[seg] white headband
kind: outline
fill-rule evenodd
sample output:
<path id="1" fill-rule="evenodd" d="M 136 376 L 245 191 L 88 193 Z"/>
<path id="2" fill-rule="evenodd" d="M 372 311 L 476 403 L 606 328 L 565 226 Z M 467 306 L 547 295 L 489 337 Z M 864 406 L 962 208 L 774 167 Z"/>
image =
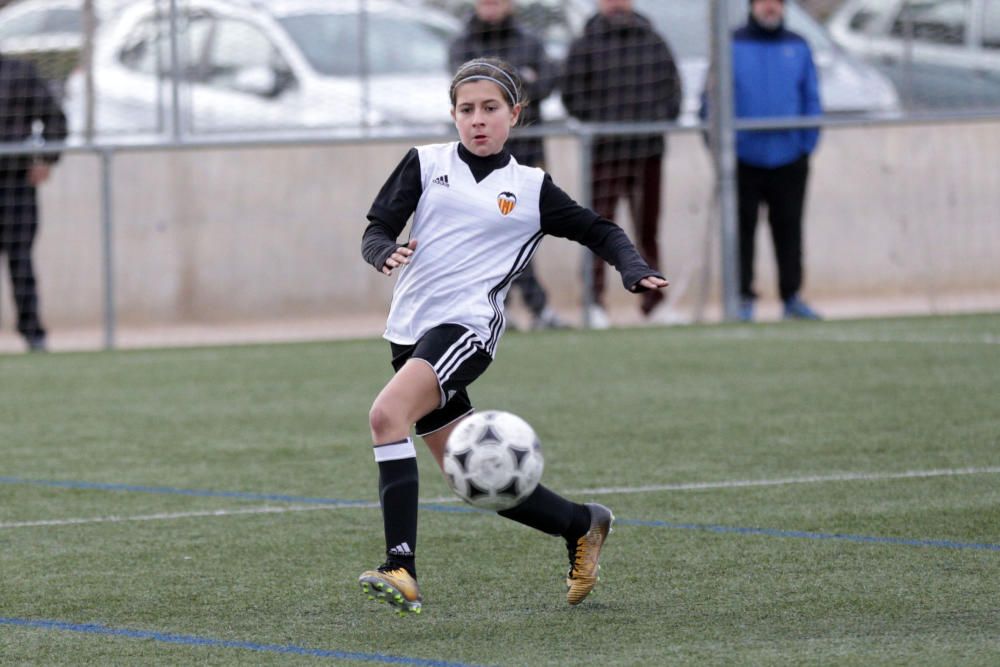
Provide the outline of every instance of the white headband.
<path id="1" fill-rule="evenodd" d="M 463 71 L 475 67 L 487 67 L 501 73 L 511 84 L 510 88 L 498 79 L 488 75 L 472 75 L 463 78 L 456 82 L 455 88 L 467 81 L 474 80 L 488 80 L 494 82 L 506 92 L 513 106 L 518 103 L 518 99 L 513 92 L 517 90 L 517 85 L 511 76 L 501 68 L 490 63 L 482 62 L 474 62 L 462 68 L 456 73 L 456 77 L 460 76 Z"/>

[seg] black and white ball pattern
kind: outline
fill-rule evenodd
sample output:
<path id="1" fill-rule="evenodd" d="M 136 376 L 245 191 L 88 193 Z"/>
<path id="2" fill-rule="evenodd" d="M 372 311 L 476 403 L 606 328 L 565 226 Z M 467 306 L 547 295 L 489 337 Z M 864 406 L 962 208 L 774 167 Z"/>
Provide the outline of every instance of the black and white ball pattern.
<path id="1" fill-rule="evenodd" d="M 541 477 L 544 463 L 539 440 L 532 427 L 517 415 L 501 411 L 484 411 L 473 414 L 462 421 L 449 436 L 444 455 L 444 471 L 450 486 L 460 498 L 477 507 L 490 510 L 509 509 L 519 504 L 534 491 Z"/>

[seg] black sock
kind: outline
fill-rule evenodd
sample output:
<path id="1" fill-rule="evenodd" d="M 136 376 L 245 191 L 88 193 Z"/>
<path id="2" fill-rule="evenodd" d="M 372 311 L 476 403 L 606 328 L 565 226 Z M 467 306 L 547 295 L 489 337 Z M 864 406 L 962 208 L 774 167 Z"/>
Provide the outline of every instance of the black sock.
<path id="1" fill-rule="evenodd" d="M 406 568 L 412 576 L 416 577 L 415 558 L 418 510 L 418 494 L 419 486 L 417 462 L 415 457 L 379 461 L 379 492 L 383 518 L 386 549 L 386 564 Z"/>
<path id="2" fill-rule="evenodd" d="M 586 506 L 570 501 L 539 484 L 529 497 L 516 507 L 498 512 L 499 515 L 552 535 L 561 536 L 568 540 L 573 541 L 584 535 L 590 529 L 590 512 Z"/>

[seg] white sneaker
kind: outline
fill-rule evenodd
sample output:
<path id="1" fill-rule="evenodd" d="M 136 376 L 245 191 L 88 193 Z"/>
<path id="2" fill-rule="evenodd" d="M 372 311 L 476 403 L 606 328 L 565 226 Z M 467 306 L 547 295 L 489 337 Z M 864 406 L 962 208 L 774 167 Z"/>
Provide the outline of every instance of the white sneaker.
<path id="1" fill-rule="evenodd" d="M 597 330 L 605 330 L 610 328 L 611 324 L 605 309 L 598 305 L 594 304 L 588 307 L 587 314 L 587 320 L 589 328 Z"/>
<path id="2" fill-rule="evenodd" d="M 570 328 L 558 315 L 555 311 L 546 306 L 541 313 L 532 320 L 531 330 L 560 329 Z"/>
<path id="3" fill-rule="evenodd" d="M 653 325 L 670 326 L 677 326 L 688 325 L 692 323 L 691 318 L 675 309 L 665 301 L 661 301 L 646 317 L 646 322 Z"/>

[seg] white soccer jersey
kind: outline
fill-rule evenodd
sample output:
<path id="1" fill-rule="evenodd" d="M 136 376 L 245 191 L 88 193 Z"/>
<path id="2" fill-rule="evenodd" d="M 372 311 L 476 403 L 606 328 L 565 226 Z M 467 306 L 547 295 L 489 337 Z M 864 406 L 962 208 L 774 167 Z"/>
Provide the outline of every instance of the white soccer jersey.
<path id="1" fill-rule="evenodd" d="M 619 269 L 626 289 L 642 290 L 638 283 L 643 277 L 660 274 L 647 265 L 620 227 L 574 202 L 542 170 L 519 165 L 506 151 L 487 157 L 477 157 L 456 142 L 412 148 L 381 189 L 367 216 L 370 222 L 362 240 L 362 256 L 379 271 L 398 245 L 397 239 L 413 215 L 410 237 L 418 243 L 409 263 L 399 273 L 384 337 L 398 345 L 414 345 L 428 330 L 443 324 L 459 324 L 469 329 L 486 352 L 493 356 L 505 326 L 504 299 L 514 278 L 525 268 L 545 234 L 576 240 Z"/>
<path id="2" fill-rule="evenodd" d="M 540 226 L 539 199 L 544 172 L 540 169 L 521 166 L 512 157 L 505 167 L 495 170 L 479 183 L 458 153 L 456 142 L 418 147 L 422 193 L 413 218 L 410 237 L 418 242 L 410 263 L 400 274 L 395 289 L 384 338 L 399 344 L 413 344 L 429 329 L 444 323 L 456 323 L 469 327 L 492 356 L 505 327 L 504 300 L 514 278 L 527 265 L 543 236 Z"/>

